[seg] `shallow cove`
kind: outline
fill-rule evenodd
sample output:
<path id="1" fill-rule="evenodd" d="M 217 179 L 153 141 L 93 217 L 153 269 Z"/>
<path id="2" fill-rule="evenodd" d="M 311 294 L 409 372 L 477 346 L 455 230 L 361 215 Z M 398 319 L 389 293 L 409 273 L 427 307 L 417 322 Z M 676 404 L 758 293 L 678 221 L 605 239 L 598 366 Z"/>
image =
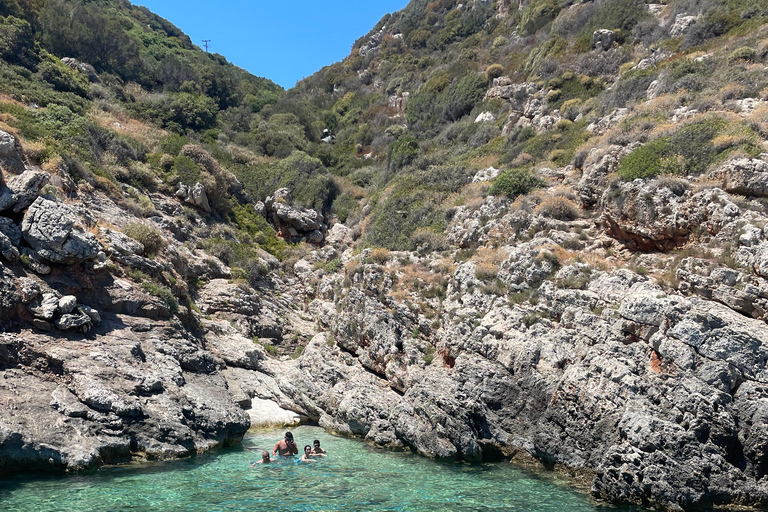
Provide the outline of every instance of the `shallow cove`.
<path id="1" fill-rule="evenodd" d="M 358 441 L 331 436 L 319 428 L 302 426 L 293 430 L 300 451 L 314 439 L 319 439 L 330 456 L 311 464 L 303 464 L 290 460 L 250 468 L 250 463 L 259 459 L 263 450 L 271 451 L 275 442 L 283 437 L 283 430 L 260 431 L 246 436 L 241 446 L 177 461 L 153 462 L 105 468 L 89 474 L 39 478 L 19 477 L 0 482 L 0 503 L 5 511 L 23 512 L 56 511 L 234 511 L 238 510 L 311 511 L 432 511 L 436 510 L 469 511 L 508 510 L 518 512 L 581 512 L 617 509 L 591 503 L 588 498 L 553 478 L 538 476 L 505 463 L 473 464 L 438 462 L 412 454 L 394 453 L 372 448 Z M 621 508 L 626 511 L 640 511 L 636 508 Z"/>

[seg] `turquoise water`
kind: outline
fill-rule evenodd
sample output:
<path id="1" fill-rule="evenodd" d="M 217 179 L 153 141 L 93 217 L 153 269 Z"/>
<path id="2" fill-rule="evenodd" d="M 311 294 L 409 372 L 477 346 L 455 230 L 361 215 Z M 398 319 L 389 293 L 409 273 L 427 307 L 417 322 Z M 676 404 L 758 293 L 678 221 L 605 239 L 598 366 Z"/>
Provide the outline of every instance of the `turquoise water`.
<path id="1" fill-rule="evenodd" d="M 435 511 L 585 512 L 610 509 L 590 503 L 587 497 L 552 479 L 554 475 L 543 477 L 516 468 L 508 463 L 472 464 L 436 462 L 416 455 L 378 450 L 358 441 L 330 436 L 320 428 L 303 426 L 293 429 L 300 452 L 316 438 L 328 452 L 328 457 L 309 464 L 287 461 L 250 467 L 250 463 L 260 458 L 261 450 L 271 450 L 275 442 L 283 437 L 283 429 L 248 434 L 240 447 L 180 460 L 111 467 L 81 475 L 38 478 L 18 477 L 0 482 L 0 508 L 6 512 L 89 511 L 398 511 L 406 512 Z"/>

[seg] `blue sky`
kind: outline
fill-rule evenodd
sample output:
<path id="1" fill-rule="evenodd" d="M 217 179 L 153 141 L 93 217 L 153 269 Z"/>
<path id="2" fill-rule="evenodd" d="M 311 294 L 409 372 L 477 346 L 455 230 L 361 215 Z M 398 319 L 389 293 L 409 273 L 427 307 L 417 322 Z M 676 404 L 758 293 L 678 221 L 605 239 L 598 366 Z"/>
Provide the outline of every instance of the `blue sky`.
<path id="1" fill-rule="evenodd" d="M 203 39 L 210 39 L 209 52 L 222 54 L 232 63 L 256 75 L 268 78 L 288 89 L 299 80 L 347 56 L 355 40 L 369 32 L 382 16 L 399 10 L 406 6 L 409 0 L 224 0 L 217 1 L 189 0 L 133 0 L 134 5 L 143 5 L 171 22 L 189 35 L 195 45 L 203 47 Z"/>

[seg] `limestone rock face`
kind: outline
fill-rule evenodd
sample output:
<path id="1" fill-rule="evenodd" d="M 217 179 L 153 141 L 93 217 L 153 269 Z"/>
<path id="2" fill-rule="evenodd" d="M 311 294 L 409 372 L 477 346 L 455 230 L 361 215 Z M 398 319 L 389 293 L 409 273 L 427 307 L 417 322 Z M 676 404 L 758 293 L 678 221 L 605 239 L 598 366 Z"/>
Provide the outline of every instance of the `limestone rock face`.
<path id="1" fill-rule="evenodd" d="M 598 29 L 593 34 L 593 45 L 596 49 L 605 51 L 611 48 L 616 40 L 616 35 L 614 31 L 605 29 Z"/>
<path id="2" fill-rule="evenodd" d="M 722 188 L 728 192 L 742 195 L 751 196 L 768 197 L 768 163 L 759 159 L 739 158 L 726 163 L 713 174 L 722 180 Z"/>
<path id="3" fill-rule="evenodd" d="M 201 210 L 206 213 L 211 213 L 211 209 L 203 183 L 197 182 L 194 186 L 190 187 L 180 182 L 176 193 L 176 197 L 180 198 L 186 203 L 191 205 Z"/>
<path id="4" fill-rule="evenodd" d="M 174 337 L 181 333 L 166 325 L 156 330 L 135 330 L 136 324 L 109 317 L 104 332 L 89 342 L 89 351 L 78 349 L 79 341 L 62 339 L 56 344 L 48 343 L 47 335 L 28 333 L 22 336 L 0 334 L 0 362 L 4 368 L 0 389 L 4 411 L 0 419 L 0 468 L 26 469 L 43 468 L 77 470 L 102 464 L 126 461 L 138 454 L 153 458 L 168 458 L 192 454 L 212 447 L 237 443 L 250 425 L 248 414 L 232 401 L 223 377 L 210 362 L 211 356 L 200 349 L 199 343 Z M 14 362 L 30 357 L 24 354 L 34 354 L 39 361 L 57 368 L 67 379 L 63 385 L 42 372 L 27 372 L 12 368 Z"/>
<path id="5" fill-rule="evenodd" d="M 49 176 L 47 173 L 40 171 L 26 170 L 21 174 L 10 179 L 5 187 L 0 188 L 0 211 L 11 209 L 15 214 L 26 208 L 38 197 L 40 189 L 48 182 Z"/>
<path id="6" fill-rule="evenodd" d="M 73 263 L 96 257 L 101 249 L 101 245 L 92 234 L 84 230 L 80 225 L 78 217 L 70 207 L 39 196 L 26 211 L 22 224 L 22 231 L 24 238 L 37 253 L 42 258 L 55 263 Z"/>
<path id="7" fill-rule="evenodd" d="M 100 235 L 105 241 L 108 246 L 107 251 L 110 257 L 114 260 L 122 264 L 142 271 L 151 275 L 157 275 L 165 269 L 163 264 L 140 255 L 144 253 L 145 248 L 142 244 L 119 232 L 110 229 L 100 228 Z"/>
<path id="8" fill-rule="evenodd" d="M 0 217 L 0 233 L 4 234 L 10 241 L 14 246 L 18 247 L 21 242 L 22 238 L 22 233 L 20 229 L 11 219 L 4 217 Z"/>
<path id="9" fill-rule="evenodd" d="M 626 148 L 614 145 L 603 151 L 594 151 L 586 159 L 582 176 L 576 187 L 583 205 L 590 208 L 597 205 L 607 186 L 607 179 L 608 175 L 617 169 L 621 159 L 632 150 L 632 147 Z"/>
<path id="10" fill-rule="evenodd" d="M 695 24 L 698 19 L 698 16 L 690 15 L 683 13 L 677 15 L 674 22 L 670 28 L 670 37 L 680 37 L 687 33 L 691 26 Z"/>
<path id="11" fill-rule="evenodd" d="M 408 448 L 430 456 L 492 461 L 522 451 L 546 461 L 595 470 L 592 492 L 598 497 L 660 507 L 691 509 L 723 495 L 756 503 L 768 497 L 768 492 L 757 482 L 765 472 L 767 421 L 759 409 L 768 375 L 768 330 L 764 322 L 742 316 L 728 306 L 699 298 L 670 295 L 644 277 L 624 269 L 592 276 L 587 289 L 556 288 L 555 283 L 571 282 L 586 265 L 565 267 L 539 286 L 539 308 L 560 310 L 558 323 L 542 320 L 528 325 L 523 309 L 471 292 L 479 285 L 475 266 L 468 263 L 458 270 L 443 302 L 443 327 L 428 336 L 435 344 L 434 359 L 425 358 L 426 343 L 413 335 L 414 326 L 429 331 L 409 313 L 384 299 L 387 286 L 374 264 L 356 276 L 338 319 L 332 320 L 333 342 L 326 333 L 317 335 L 292 367 L 276 377 L 275 399 L 335 432 L 356 435 L 390 448 Z M 528 270 L 543 260 L 512 255 L 508 279 L 524 280 Z M 600 304 L 613 305 L 599 313 L 592 313 Z M 717 278 L 730 283 L 737 277 L 722 275 Z"/>
<path id="12" fill-rule="evenodd" d="M 706 228 L 712 233 L 718 233 L 725 224 L 733 221 L 738 214 L 738 208 L 725 198 L 722 190 L 715 188 L 693 192 L 685 182 L 661 179 L 652 181 L 638 180 L 628 183 L 615 183 L 605 191 L 601 199 L 602 215 L 601 220 L 608 234 L 613 237 L 641 250 L 667 250 L 684 244 L 694 230 Z"/>
<path id="13" fill-rule="evenodd" d="M 495 121 L 496 117 L 490 112 L 483 112 L 477 116 L 474 122 L 476 123 L 491 122 Z"/>
<path id="14" fill-rule="evenodd" d="M 19 144 L 17 140 L 14 136 L 7 132 L 0 130 L 0 166 L 3 170 L 18 174 L 26 170 L 27 166 Z M 0 186 L 2 186 L 2 179 L 0 176 Z"/>
<path id="15" fill-rule="evenodd" d="M 531 96 L 538 92 L 539 88 L 534 82 L 526 82 L 525 83 L 494 86 L 490 88 L 486 94 L 486 98 L 501 98 L 509 101 L 512 110 L 523 111 L 526 103 Z"/>
<path id="16" fill-rule="evenodd" d="M 291 190 L 284 188 L 276 191 L 273 196 L 268 197 L 264 204 L 267 219 L 271 221 L 280 235 L 293 242 L 305 241 L 315 244 L 320 244 L 324 241 L 327 228 L 322 214 L 315 210 L 293 207 Z"/>

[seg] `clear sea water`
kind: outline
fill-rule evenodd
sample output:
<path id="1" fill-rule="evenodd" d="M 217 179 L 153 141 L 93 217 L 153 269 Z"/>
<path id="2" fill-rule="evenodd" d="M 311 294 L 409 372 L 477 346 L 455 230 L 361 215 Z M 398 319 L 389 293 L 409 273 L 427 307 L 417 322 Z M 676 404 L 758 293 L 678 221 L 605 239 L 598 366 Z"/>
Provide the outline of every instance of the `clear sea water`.
<path id="1" fill-rule="evenodd" d="M 141 463 L 105 468 L 80 475 L 38 477 L 20 476 L 0 481 L 0 509 L 6 512 L 34 512 L 61 511 L 73 512 L 142 511 L 395 511 L 410 512 L 433 511 L 591 512 L 617 509 L 590 501 L 589 497 L 570 488 L 552 473 L 540 474 L 520 469 L 508 463 L 474 464 L 439 462 L 411 454 L 390 452 L 370 447 L 359 441 L 331 436 L 319 428 L 303 426 L 293 429 L 299 449 L 319 438 L 329 457 L 307 465 L 286 460 L 267 465 L 249 466 L 265 450 L 271 450 L 275 442 L 283 437 L 283 429 L 248 433 L 241 446 L 181 460 Z"/>

